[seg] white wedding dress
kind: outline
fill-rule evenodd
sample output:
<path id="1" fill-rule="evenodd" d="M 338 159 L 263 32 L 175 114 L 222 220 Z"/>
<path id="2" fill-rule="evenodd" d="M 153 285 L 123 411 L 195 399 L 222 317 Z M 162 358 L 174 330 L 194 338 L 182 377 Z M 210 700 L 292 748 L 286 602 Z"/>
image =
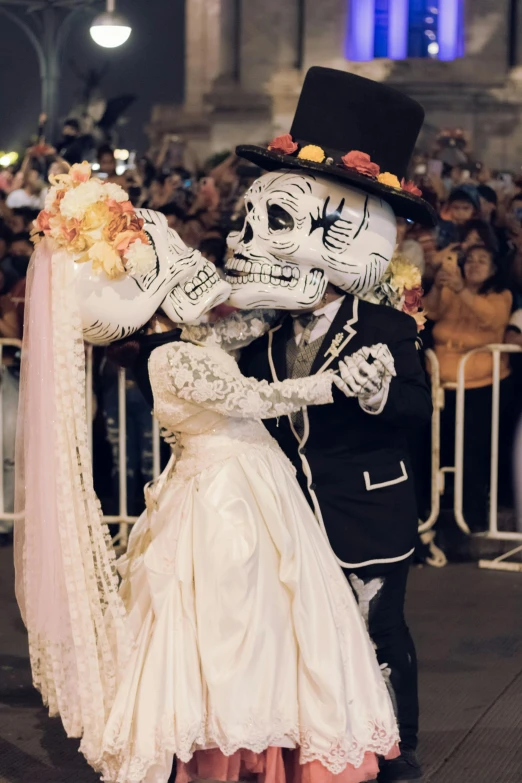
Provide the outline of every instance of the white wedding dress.
<path id="1" fill-rule="evenodd" d="M 271 384 L 243 377 L 234 359 L 218 346 L 176 342 L 155 349 L 148 364 L 159 424 L 178 434 L 182 454 L 148 491 L 147 510 L 133 529 L 127 553 L 120 563 L 123 580 L 121 589 L 136 644 L 120 682 L 104 735 L 104 752 L 98 766 L 106 780 L 122 783 L 167 783 L 175 754 L 178 759 L 178 781 L 206 777 L 238 779 L 228 762 L 242 754 L 261 754 L 268 749 L 296 749 L 300 763 L 324 771 L 326 780 L 343 772 L 340 780 L 356 783 L 376 776 L 376 755 L 393 754 L 398 735 L 392 704 L 354 596 L 296 480 L 294 468 L 259 420 L 287 415 L 308 404 L 326 404 L 331 401 L 332 374 Z M 279 783 L 284 777 L 279 759 L 276 773 L 257 759 L 250 771 L 262 771 L 265 780 Z M 219 772 L 213 764 L 205 775 L 195 762 L 207 750 L 206 758 L 225 759 L 226 772 Z"/>

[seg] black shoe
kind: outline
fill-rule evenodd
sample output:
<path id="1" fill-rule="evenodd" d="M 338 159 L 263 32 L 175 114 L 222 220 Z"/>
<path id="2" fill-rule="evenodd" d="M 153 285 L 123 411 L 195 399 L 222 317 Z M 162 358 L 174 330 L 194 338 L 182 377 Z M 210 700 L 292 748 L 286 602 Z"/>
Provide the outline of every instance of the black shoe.
<path id="1" fill-rule="evenodd" d="M 391 760 L 385 760 L 381 762 L 378 778 L 378 783 L 401 783 L 404 781 L 422 781 L 422 770 L 418 761 L 415 751 L 406 749 L 402 749 L 401 754 L 398 758 Z"/>

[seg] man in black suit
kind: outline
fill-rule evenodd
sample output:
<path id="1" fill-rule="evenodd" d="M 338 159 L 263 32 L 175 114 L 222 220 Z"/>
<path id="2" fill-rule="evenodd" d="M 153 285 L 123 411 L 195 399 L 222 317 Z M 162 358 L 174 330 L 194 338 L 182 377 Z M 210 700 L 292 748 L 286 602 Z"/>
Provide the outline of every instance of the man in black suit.
<path id="1" fill-rule="evenodd" d="M 407 576 L 416 541 L 418 515 L 406 434 L 429 420 L 432 408 L 430 391 L 419 359 L 417 325 L 412 316 L 400 311 L 403 302 L 395 289 L 380 285 L 396 246 L 396 215 L 427 224 L 435 222 L 431 208 L 403 178 L 425 114 L 419 104 L 385 85 L 331 69 L 311 68 L 306 77 L 290 135 L 276 138 L 268 148 L 238 147 L 238 154 L 273 173 L 261 176 L 246 195 L 247 215 L 243 231 L 228 242 L 235 251 L 225 270 L 234 290 L 230 302 L 239 307 L 274 307 L 288 311 L 274 328 L 243 351 L 240 362 L 243 374 L 270 381 L 317 374 L 329 367 L 340 370 L 333 405 L 310 407 L 294 416 L 265 424 L 295 467 L 302 487 L 356 595 L 395 702 L 401 736 L 401 757 L 382 763 L 379 781 L 421 780 L 422 773 L 416 755 L 418 724 L 417 669 L 415 649 L 403 615 Z M 311 304 L 307 301 L 319 273 L 330 281 Z"/>
<path id="2" fill-rule="evenodd" d="M 415 544 L 418 521 L 414 488 L 407 444 L 407 431 L 431 418 L 431 395 L 418 357 L 416 323 L 410 316 L 383 305 L 373 305 L 347 294 L 315 309 L 316 320 L 308 345 L 314 355 L 309 374 L 318 373 L 332 362 L 352 355 L 363 347 L 386 343 L 392 356 L 396 375 L 391 379 L 384 404 L 372 408 L 362 387 L 357 397 L 348 397 L 340 389 L 334 389 L 334 405 L 311 407 L 304 411 L 302 423 L 298 418 L 264 422 L 295 467 L 303 490 L 324 527 L 333 549 L 357 595 L 381 664 L 390 680 L 396 702 L 404 761 L 414 772 L 418 725 L 417 671 L 415 649 L 404 618 L 404 604 L 408 571 Z M 289 373 L 289 347 L 303 331 L 298 319 L 288 315 L 270 333 L 243 351 L 240 364 L 243 374 L 270 381 L 295 376 L 299 355 Z M 338 357 L 328 353 L 335 338 L 349 324 L 351 338 Z"/>

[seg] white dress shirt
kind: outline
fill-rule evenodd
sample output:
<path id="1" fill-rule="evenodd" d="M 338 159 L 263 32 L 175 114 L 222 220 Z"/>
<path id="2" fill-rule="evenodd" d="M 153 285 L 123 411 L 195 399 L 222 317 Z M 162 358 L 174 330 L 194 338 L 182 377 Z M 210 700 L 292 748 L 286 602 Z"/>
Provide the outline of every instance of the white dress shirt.
<path id="1" fill-rule="evenodd" d="M 342 296 L 314 312 L 314 316 L 320 318 L 312 330 L 309 343 L 313 342 L 327 334 L 345 298 L 346 297 Z M 294 317 L 294 334 L 296 345 L 299 346 L 305 327 L 299 322 L 297 314 Z"/>

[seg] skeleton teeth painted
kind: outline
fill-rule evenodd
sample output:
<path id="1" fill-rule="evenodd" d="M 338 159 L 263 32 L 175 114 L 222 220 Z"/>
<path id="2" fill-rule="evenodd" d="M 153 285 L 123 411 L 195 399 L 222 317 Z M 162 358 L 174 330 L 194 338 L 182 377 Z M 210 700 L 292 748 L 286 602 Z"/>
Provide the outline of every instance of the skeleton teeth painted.
<path id="1" fill-rule="evenodd" d="M 291 277 L 290 279 L 278 276 L 270 276 L 264 273 L 261 275 L 251 273 L 247 275 L 245 274 L 239 277 L 228 275 L 225 276 L 226 282 L 230 283 L 233 287 L 237 287 L 239 285 L 245 285 L 251 283 L 258 282 L 267 283 L 276 287 L 283 287 L 291 289 L 295 288 L 298 284 L 298 278 Z"/>

